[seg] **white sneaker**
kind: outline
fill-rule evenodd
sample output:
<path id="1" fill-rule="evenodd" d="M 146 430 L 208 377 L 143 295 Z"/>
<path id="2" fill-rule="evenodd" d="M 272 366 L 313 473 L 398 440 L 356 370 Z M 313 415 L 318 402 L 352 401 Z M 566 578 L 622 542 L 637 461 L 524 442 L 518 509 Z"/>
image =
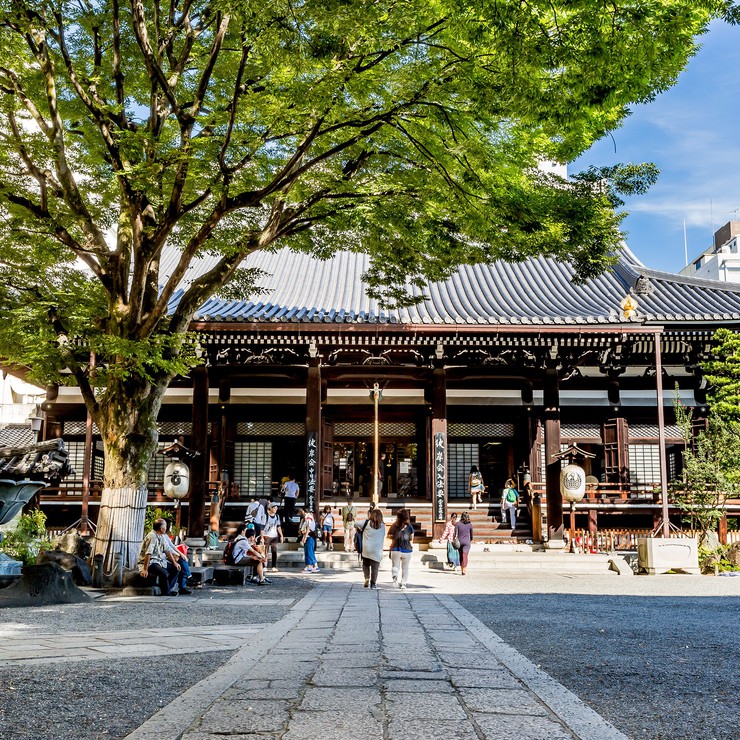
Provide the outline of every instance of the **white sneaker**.
<path id="1" fill-rule="evenodd" d="M 406 588 L 406 584 L 402 583 L 400 585 L 400 589 L 403 590 L 407 589 Z"/>
<path id="2" fill-rule="evenodd" d="M 278 572 L 278 568 L 276 567 L 272 567 L 271 569 L 270 567 L 270 572 Z"/>
<path id="3" fill-rule="evenodd" d="M 396 587 L 398 586 L 397 577 L 394 576 L 393 579 L 393 586 Z"/>

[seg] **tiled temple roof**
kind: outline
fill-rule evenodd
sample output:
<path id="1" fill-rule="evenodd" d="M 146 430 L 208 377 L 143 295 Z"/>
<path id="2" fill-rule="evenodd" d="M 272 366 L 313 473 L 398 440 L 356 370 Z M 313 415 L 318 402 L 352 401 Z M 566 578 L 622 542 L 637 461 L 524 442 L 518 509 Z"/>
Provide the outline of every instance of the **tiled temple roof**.
<path id="1" fill-rule="evenodd" d="M 630 292 L 639 304 L 632 323 L 727 323 L 740 321 L 740 285 L 697 279 L 648 269 L 625 247 L 615 268 L 584 284 L 573 284 L 573 269 L 569 264 L 540 256 L 520 263 L 499 262 L 472 266 L 463 264 L 451 278 L 427 285 L 425 300 L 409 308 L 385 309 L 366 295 L 361 277 L 370 264 L 367 256 L 343 251 L 325 262 L 287 249 L 254 253 L 244 264 L 267 273 L 260 281 L 265 293 L 240 300 L 208 299 L 195 314 L 196 322 L 377 323 L 431 325 L 531 325 L 606 324 L 620 321 L 620 303 Z M 215 258 L 205 258 L 192 267 L 186 281 L 192 280 L 215 263 Z M 179 290 L 172 299 L 173 310 L 183 292 Z M 419 288 L 410 288 L 411 295 L 420 296 Z M 161 268 L 166 275 L 167 264 L 165 260 Z"/>

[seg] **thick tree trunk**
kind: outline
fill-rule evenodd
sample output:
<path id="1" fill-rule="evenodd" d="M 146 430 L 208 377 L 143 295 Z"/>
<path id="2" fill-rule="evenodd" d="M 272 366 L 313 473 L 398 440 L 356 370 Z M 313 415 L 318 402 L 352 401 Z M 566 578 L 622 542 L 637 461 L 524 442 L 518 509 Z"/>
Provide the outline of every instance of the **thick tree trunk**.
<path id="1" fill-rule="evenodd" d="M 94 555 L 103 554 L 106 570 L 111 570 L 114 554 L 120 553 L 124 568 L 135 568 L 143 536 L 147 496 L 146 483 L 137 487 L 103 487 L 94 551 Z"/>
<path id="2" fill-rule="evenodd" d="M 135 386 L 129 381 L 124 384 L 112 384 L 107 388 L 105 400 L 98 418 L 98 424 L 103 441 L 105 458 L 104 484 L 93 555 L 103 554 L 106 571 L 111 569 L 115 555 L 119 553 L 124 568 L 135 568 L 142 540 L 147 500 L 147 468 L 152 456 L 156 452 L 158 438 L 156 421 L 165 387 L 142 383 Z"/>

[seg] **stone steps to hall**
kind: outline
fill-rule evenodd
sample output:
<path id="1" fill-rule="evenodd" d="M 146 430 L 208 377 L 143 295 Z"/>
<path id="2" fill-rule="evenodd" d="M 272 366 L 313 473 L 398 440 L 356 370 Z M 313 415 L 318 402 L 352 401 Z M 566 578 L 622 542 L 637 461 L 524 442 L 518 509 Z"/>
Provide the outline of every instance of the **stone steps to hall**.
<path id="1" fill-rule="evenodd" d="M 470 566 L 478 572 L 504 572 L 566 575 L 571 574 L 590 575 L 610 573 L 610 561 L 617 556 L 600 554 L 576 554 L 558 550 L 544 550 L 541 546 L 516 543 L 504 543 L 488 544 L 477 541 L 470 550 Z M 348 571 L 360 569 L 360 563 L 356 553 L 346 552 L 337 544 L 332 552 L 320 546 L 315 553 L 320 569 Z M 414 558 L 415 565 L 433 570 L 446 570 L 446 545 L 434 542 L 415 547 Z M 298 571 L 305 566 L 304 549 L 290 542 L 278 545 L 278 570 Z M 216 550 L 203 550 L 199 554 L 199 561 L 202 566 L 219 568 L 222 564 L 223 548 Z M 386 554 L 381 561 L 381 570 L 390 569 L 390 559 Z"/>
<path id="2" fill-rule="evenodd" d="M 484 503 L 475 510 L 470 510 L 466 504 L 453 504 L 449 506 L 448 515 L 454 512 L 459 514 L 467 510 L 473 525 L 473 532 L 476 540 L 489 543 L 504 542 L 508 543 L 525 542 L 532 539 L 532 530 L 528 512 L 525 507 L 520 508 L 515 531 L 501 521 L 501 511 L 497 503 Z M 431 505 L 412 505 L 408 505 L 412 512 L 411 523 L 415 532 L 415 541 L 419 544 L 426 544 L 432 541 L 434 528 L 433 517 Z M 388 529 L 395 519 L 396 513 L 403 505 L 399 503 L 390 504 L 383 499 L 379 506 Z M 335 527 L 333 535 L 335 543 L 343 541 L 343 528 L 341 516 L 336 516 L 337 510 L 341 508 L 338 504 L 334 506 L 335 516 Z M 224 521 L 221 525 L 227 536 L 233 534 L 240 523 L 239 521 Z M 364 505 L 358 505 L 358 521 L 363 521 L 366 513 Z"/>
<path id="3" fill-rule="evenodd" d="M 475 544 L 470 553 L 469 567 L 475 572 L 512 573 L 535 575 L 607 575 L 613 573 L 610 562 L 615 556 L 576 554 L 560 551 L 539 551 L 525 545 L 490 545 Z M 321 549 L 315 554 L 321 570 L 342 571 L 359 571 L 362 567 L 356 554 L 340 550 L 328 551 Z M 448 571 L 445 551 L 440 545 L 429 549 L 415 550 L 412 568 L 425 568 L 437 571 Z M 298 572 L 305 566 L 304 551 L 290 543 L 279 550 L 278 567 L 279 571 Z M 221 551 L 205 551 L 204 568 L 214 568 L 214 572 L 221 570 Z M 380 562 L 381 572 L 389 571 L 391 567 L 390 559 L 386 554 Z"/>

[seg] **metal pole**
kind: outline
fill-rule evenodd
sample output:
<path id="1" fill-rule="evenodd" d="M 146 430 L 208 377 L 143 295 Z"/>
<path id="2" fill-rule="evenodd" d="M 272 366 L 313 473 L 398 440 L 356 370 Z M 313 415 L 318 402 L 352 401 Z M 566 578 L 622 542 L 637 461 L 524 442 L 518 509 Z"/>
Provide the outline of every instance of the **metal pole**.
<path id="1" fill-rule="evenodd" d="M 379 470 L 379 413 L 378 409 L 379 401 L 379 384 L 375 383 L 373 387 L 374 413 L 374 464 L 372 501 L 377 506 L 379 502 L 379 485 L 380 481 Z"/>
<path id="2" fill-rule="evenodd" d="M 666 539 L 669 535 L 669 520 L 667 487 L 666 445 L 663 398 L 661 342 L 661 334 L 655 334 L 656 386 L 659 440 L 659 452 L 662 506 L 662 534 Z"/>
<path id="3" fill-rule="evenodd" d="M 576 553 L 575 542 L 575 502 L 571 500 L 570 505 L 570 553 Z"/>

